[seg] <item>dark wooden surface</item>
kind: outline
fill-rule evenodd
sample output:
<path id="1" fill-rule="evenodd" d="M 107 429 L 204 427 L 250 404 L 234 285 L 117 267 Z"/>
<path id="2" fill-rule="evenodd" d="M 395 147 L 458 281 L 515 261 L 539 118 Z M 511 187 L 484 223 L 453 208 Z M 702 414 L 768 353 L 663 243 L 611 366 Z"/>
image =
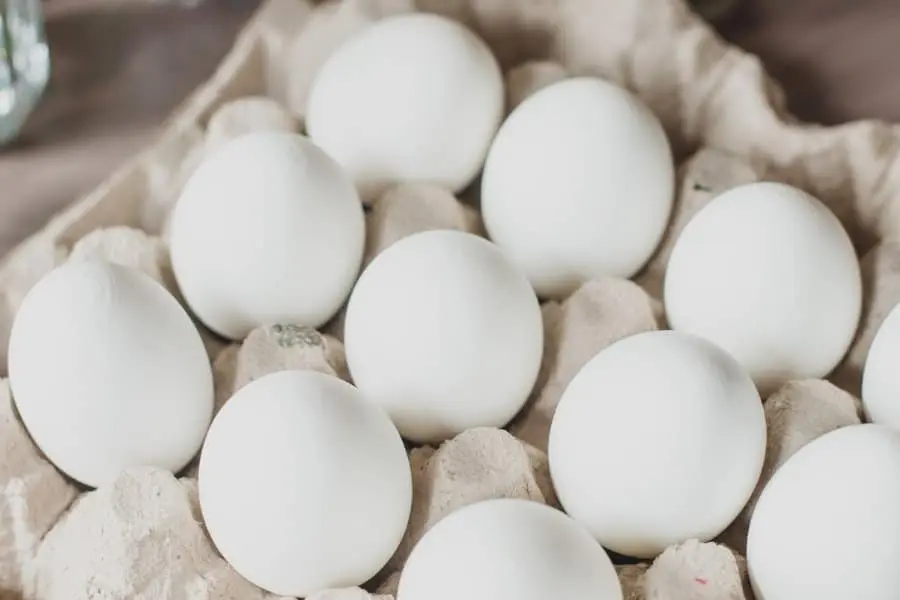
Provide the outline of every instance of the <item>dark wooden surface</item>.
<path id="1" fill-rule="evenodd" d="M 0 152 L 0 255 L 35 229 L 61 207 L 89 189 L 150 140 L 159 124 L 197 84 L 206 78 L 230 46 L 237 32 L 259 0 L 201 0 L 193 7 L 164 0 L 154 3 L 126 0 L 110 6 L 110 0 L 50 0 L 46 3 L 48 37 L 52 48 L 53 76 L 46 97 L 27 127 L 21 142 Z M 744 0 L 736 15 L 717 25 L 725 38 L 759 55 L 787 91 L 791 107 L 802 119 L 831 124 L 862 118 L 877 118 L 900 122 L 900 0 Z"/>
<path id="2" fill-rule="evenodd" d="M 27 124 L 21 140 L 10 148 L 0 149 L 0 255 L 43 224 L 55 211 L 97 185 L 105 176 L 151 141 L 159 125 L 197 85 L 206 79 L 231 46 L 238 31 L 258 4 L 258 0 L 203 0 L 194 7 L 166 0 L 150 3 L 139 0 L 51 0 L 46 3 L 47 35 L 51 50 L 52 77 L 43 101 Z"/>
<path id="3" fill-rule="evenodd" d="M 735 16 L 719 26 L 725 38 L 759 56 L 769 71 L 787 91 L 790 107 L 802 120 L 831 124 L 866 118 L 876 118 L 900 123 L 900 0 L 743 0 Z"/>

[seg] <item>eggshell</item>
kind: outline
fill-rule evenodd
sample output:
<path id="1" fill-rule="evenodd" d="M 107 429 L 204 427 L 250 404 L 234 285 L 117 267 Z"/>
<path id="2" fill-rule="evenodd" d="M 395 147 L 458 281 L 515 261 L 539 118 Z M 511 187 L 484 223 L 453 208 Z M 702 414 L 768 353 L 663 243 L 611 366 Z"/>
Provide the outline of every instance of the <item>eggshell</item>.
<path id="1" fill-rule="evenodd" d="M 502 120 L 504 109 L 504 84 L 499 65 L 486 44 L 460 23 L 436 14 L 416 13 L 387 17 L 356 34 L 338 48 L 319 70 L 308 97 L 306 124 L 309 136 L 340 163 L 353 177 L 365 201 L 372 201 L 389 186 L 402 182 L 432 183 L 456 192 L 468 185 L 480 170 L 492 138 Z"/>
<path id="2" fill-rule="evenodd" d="M 67 259 L 69 249 L 54 239 L 46 239 L 38 235 L 22 242 L 15 251 L 16 260 L 5 260 L 4 272 L 0 286 L 0 300 L 7 310 L 0 312 L 0 365 L 8 365 L 8 344 L 11 326 L 15 314 L 27 293 L 37 282 L 40 278 Z"/>
<path id="3" fill-rule="evenodd" d="M 410 467 L 401 438 L 386 415 L 348 383 L 315 371 L 281 371 L 255 380 L 236 393 L 213 420 L 201 454 L 199 473 L 200 504 L 209 533 L 223 556 L 243 577 L 276 594 L 305 597 L 326 589 L 359 586 L 378 572 L 397 548 L 409 518 L 412 492 Z"/>
<path id="4" fill-rule="evenodd" d="M 502 427 L 521 409 L 531 390 L 540 367 L 543 339 L 543 329 L 539 304 L 526 279 L 494 244 L 472 234 L 449 230 L 431 230 L 403 238 L 378 255 L 363 272 L 348 302 L 344 338 L 347 362 L 353 380 L 366 396 L 386 410 L 404 437 L 415 442 L 431 442 L 445 440 L 469 428 L 484 426 Z"/>
<path id="5" fill-rule="evenodd" d="M 285 80 L 274 84 L 283 83 L 285 104 L 291 112 L 302 119 L 306 116 L 308 97 L 316 76 L 324 63 L 342 44 L 380 19 L 387 16 L 415 10 L 415 0 L 342 0 L 338 2 L 321 2 L 313 5 L 302 27 L 297 31 L 284 51 Z"/>
<path id="6" fill-rule="evenodd" d="M 800 190 L 780 183 L 764 182 L 742 185 L 723 193 L 698 212 L 683 230 L 672 251 L 666 272 L 664 298 L 668 320 L 673 329 L 701 336 L 723 347 L 747 368 L 764 395 L 791 379 L 823 378 L 840 362 L 854 337 L 861 314 L 862 292 L 860 269 L 851 240 L 837 218 L 820 201 Z"/>
<path id="7" fill-rule="evenodd" d="M 445 518 L 429 531 L 413 551 L 401 575 L 397 600 L 537 600 L 572 598 L 599 600 L 622 600 L 623 595 L 614 567 L 602 547 L 577 523 L 558 510 L 527 500 L 500 499 L 486 501 L 466 507 Z"/>
<path id="8" fill-rule="evenodd" d="M 242 135 L 211 154 L 191 177 L 173 211 L 170 229 L 171 259 L 176 279 L 189 307 L 205 325 L 226 338 L 241 339 L 259 325 L 285 322 L 317 328 L 334 315 L 348 296 L 362 259 L 365 231 L 363 210 L 353 185 L 335 162 L 302 135 L 269 131 Z"/>
<path id="9" fill-rule="evenodd" d="M 599 78 L 581 77 L 558 82 L 539 90 L 519 105 L 501 126 L 487 156 L 481 186 L 481 206 L 488 236 L 508 252 L 513 261 L 523 269 L 541 297 L 563 298 L 585 281 L 603 276 L 631 277 L 647 262 L 662 237 L 672 208 L 675 181 L 672 152 L 660 122 L 639 99 L 622 89 Z"/>
<path id="10" fill-rule="evenodd" d="M 561 504 L 572 517 L 584 524 L 604 546 L 619 553 L 640 558 L 654 557 L 668 546 L 694 538 L 707 541 L 719 534 L 738 514 L 754 490 L 764 459 L 766 435 L 763 407 L 753 383 L 738 363 L 719 348 L 700 338 L 669 331 L 640 333 L 613 344 L 588 362 L 567 387 L 551 423 L 549 453 L 551 473 Z"/>
<path id="11" fill-rule="evenodd" d="M 900 511 L 900 432 L 877 424 L 862 424 L 842 428 L 824 435 L 801 449 L 780 468 L 760 496 L 750 523 L 747 560 L 755 596 L 761 600 L 796 600 L 803 597 L 821 600 L 843 600 L 850 598 L 873 600 L 894 600 L 900 587 Z"/>
<path id="12" fill-rule="evenodd" d="M 869 421 L 882 424 L 900 430 L 900 372 L 898 372 L 898 356 L 900 356 L 900 305 L 894 307 L 882 323 L 875 336 L 866 359 L 862 382 L 862 398 L 864 411 Z"/>
<path id="13" fill-rule="evenodd" d="M 213 411 L 213 385 L 211 369 L 201 338 L 186 312 L 160 284 L 139 271 L 109 263 L 87 261 L 67 263 L 48 274 L 30 291 L 17 314 L 11 333 L 9 356 L 10 385 L 19 414 L 36 443 L 57 467 L 85 485 L 96 486 L 113 479 L 122 469 L 135 466 L 152 466 L 178 472 L 198 451 Z"/>

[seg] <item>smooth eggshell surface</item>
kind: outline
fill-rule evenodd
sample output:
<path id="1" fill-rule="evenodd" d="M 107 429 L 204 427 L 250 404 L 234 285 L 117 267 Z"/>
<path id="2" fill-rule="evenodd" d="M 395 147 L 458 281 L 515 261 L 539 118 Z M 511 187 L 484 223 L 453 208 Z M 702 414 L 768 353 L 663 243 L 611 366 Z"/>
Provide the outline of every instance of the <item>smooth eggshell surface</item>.
<path id="1" fill-rule="evenodd" d="M 205 325 L 226 338 L 242 339 L 257 326 L 283 322 L 316 328 L 330 319 L 339 309 L 351 289 L 362 260 L 365 232 L 363 209 L 351 181 L 331 158 L 302 135 L 283 132 L 261 132 L 242 135 L 211 154 L 198 168 L 188 182 L 172 213 L 170 235 L 172 267 L 180 288 L 190 308 Z"/>
<path id="2" fill-rule="evenodd" d="M 327 60 L 316 77 L 309 96 L 306 123 L 308 135 L 340 163 L 352 175 L 366 203 L 375 200 L 386 188 L 399 183 L 427 183 L 442 186 L 453 192 L 461 191 L 480 171 L 487 149 L 503 117 L 504 103 L 503 79 L 498 63 L 485 43 L 460 23 L 438 15 L 419 13 L 385 18 L 348 40 Z"/>
<path id="3" fill-rule="evenodd" d="M 861 314 L 862 288 L 860 269 L 851 240 L 834 214 L 809 194 L 781 183 L 763 182 L 740 186 L 721 194 L 695 215 L 682 232 L 673 249 L 665 277 L 664 299 L 668 320 L 673 329 L 701 336 L 723 347 L 747 368 L 764 395 L 790 380 L 825 377 L 841 361 L 854 337 Z"/>
<path id="4" fill-rule="evenodd" d="M 518 106 L 502 125 L 490 149 L 482 175 L 481 206 L 488 235 L 523 269 L 541 297 L 563 298 L 585 282 L 602 276 L 631 277 L 645 264 L 661 240 L 672 207 L 674 192 L 674 170 L 672 153 L 663 128 L 651 111 L 634 95 L 602 79 L 586 77 L 565 80 L 541 89 Z"/>
<path id="5" fill-rule="evenodd" d="M 779 469 L 762 493 L 751 518 L 747 554 L 751 582 L 758 600 L 796 600 L 807 597 L 822 600 L 845 600 L 849 598 L 872 600 L 895 600 L 900 586 L 900 510 L 900 433 L 881 425 L 865 424 L 845 427 L 824 435 L 800 450 Z"/>
<path id="6" fill-rule="evenodd" d="M 410 556 L 400 578 L 397 600 L 532 600 L 567 599 L 622 600 L 622 591 L 613 565 L 603 549 L 581 526 L 556 509 L 528 500 L 499 499 L 480 502 L 461 509 L 444 518 L 423 537 Z"/>
<path id="7" fill-rule="evenodd" d="M 752 493 L 762 469 L 766 442 L 766 428 L 762 402 L 749 376 L 735 360 L 706 340 L 670 331 L 635 334 L 604 349 L 581 369 L 564 392 L 551 425 L 548 453 L 552 477 L 560 500 L 567 513 L 586 526 L 603 546 L 629 556 L 649 559 L 671 545 L 695 538 L 705 542 L 720 534 L 739 513 Z"/>
<path id="8" fill-rule="evenodd" d="M 9 353 L 9 374 L 16 407 L 33 440 L 57 467 L 75 479 L 93 488 L 113 479 L 127 467 L 152 466 L 178 472 L 197 453 L 212 416 L 213 390 L 211 369 L 201 338 L 187 313 L 161 285 L 141 272 L 107 262 L 80 261 L 67 263 L 42 278 L 27 295 L 12 326 Z"/>
<path id="9" fill-rule="evenodd" d="M 469 233 L 447 230 L 433 230 L 412 235 L 396 242 L 377 256 L 363 272 L 348 302 L 345 325 L 345 343 L 348 366 L 353 380 L 365 395 L 388 411 L 404 438 L 417 442 L 437 442 L 477 426 L 503 427 L 524 405 L 536 379 L 543 349 L 543 328 L 539 303 L 526 279 L 493 243 Z"/>
<path id="10" fill-rule="evenodd" d="M 200 503 L 206 526 L 219 551 L 240 574 L 262 588 L 280 595 L 304 597 L 325 589 L 358 586 L 378 573 L 396 549 L 405 531 L 411 508 L 412 485 L 410 467 L 401 438 L 387 416 L 349 384 L 332 376 L 312 371 L 281 371 L 255 380 L 237 392 L 216 416 L 204 443 L 199 466 Z"/>
<path id="11" fill-rule="evenodd" d="M 863 371 L 862 388 L 862 400 L 864 410 L 869 421 L 889 426 L 900 430 L 900 368 L 900 309 L 900 305 L 894 307 L 879 327 L 868 353 Z"/>

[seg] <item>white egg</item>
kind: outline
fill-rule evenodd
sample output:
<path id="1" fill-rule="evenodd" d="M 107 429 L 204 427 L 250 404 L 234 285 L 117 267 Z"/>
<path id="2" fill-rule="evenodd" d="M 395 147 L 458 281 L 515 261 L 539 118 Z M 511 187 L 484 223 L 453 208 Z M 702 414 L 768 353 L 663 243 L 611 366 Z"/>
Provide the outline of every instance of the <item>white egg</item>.
<path id="1" fill-rule="evenodd" d="M 671 545 L 693 539 L 708 541 L 723 531 L 744 507 L 757 483 L 765 456 L 766 428 L 762 402 L 745 369 L 721 349 L 700 338 L 669 331 L 655 331 L 631 336 L 606 348 L 583 367 L 566 389 L 552 420 L 548 450 L 551 473 L 560 500 L 567 513 L 580 522 L 607 548 L 626 555 L 649 559 Z"/>
<path id="2" fill-rule="evenodd" d="M 27 294 L 13 322 L 9 348 L 9 377 L 16 407 L 33 440 L 57 467 L 81 483 L 96 487 L 112 480 L 126 467 L 153 466 L 177 472 L 198 452 L 213 410 L 212 372 L 201 338 L 187 313 L 164 287 L 141 272 L 105 262 L 80 261 L 63 264 L 42 278 Z"/>
<path id="3" fill-rule="evenodd" d="M 489 151 L 482 178 L 481 207 L 488 234 L 522 268 L 541 297 L 565 297 L 584 282 L 602 276 L 631 277 L 645 264 L 659 243 L 671 211 L 674 193 L 674 163 L 669 144 L 660 122 L 638 98 L 603 79 L 584 77 L 557 82 L 535 93 L 514 110 L 501 127 Z"/>
<path id="4" fill-rule="evenodd" d="M 470 183 L 480 170 L 487 150 L 505 111 L 503 79 L 498 63 L 485 43 L 460 23 L 439 15 L 418 13 L 387 17 L 346 41 L 326 62 L 316 76 L 309 95 L 306 120 L 307 134 L 351 173 L 365 201 L 372 201 L 393 184 L 409 182 L 436 184 L 457 193 Z"/>
<path id="5" fill-rule="evenodd" d="M 862 385 L 862 401 L 864 410 L 869 421 L 889 426 L 900 430 L 900 371 L 898 371 L 898 357 L 900 357 L 900 305 L 893 308 L 879 327 L 870 347 L 863 370 Z"/>
<path id="6" fill-rule="evenodd" d="M 780 183 L 766 182 L 738 186 L 720 195 L 696 214 L 683 230 L 672 251 L 665 278 L 664 299 L 668 320 L 673 329 L 702 336 L 720 345 L 746 367 L 765 395 L 789 380 L 825 377 L 842 359 L 854 337 L 861 313 L 862 291 L 860 269 L 851 240 L 836 217 L 821 202 L 801 190 Z"/>
<path id="7" fill-rule="evenodd" d="M 514 499 L 495 499 L 472 504 L 445 517 L 429 530 L 413 550 L 400 577 L 397 600 L 575 600 L 622 600 L 623 594 L 613 565 L 603 548 L 579 525 L 560 511 L 539 503 Z"/>
<path id="8" fill-rule="evenodd" d="M 197 317 L 213 331 L 228 338 L 242 339 L 256 326 L 282 322 L 318 328 L 338 311 L 349 293 L 361 264 L 365 233 L 363 209 L 351 181 L 335 162 L 306 138 L 288 132 L 260 132 L 238 137 L 210 155 L 190 178 L 173 211 L 170 224 L 171 257 L 173 270 L 184 298 Z"/>
<path id="9" fill-rule="evenodd" d="M 752 585 L 759 600 L 794 600 L 812 598 L 819 600 L 845 600 L 851 598 L 871 600 L 896 600 L 900 587 L 900 494 L 900 433 L 879 424 L 851 425 L 826 434 L 801 449 L 780 468 L 762 492 L 751 519 L 747 549 L 748 566 Z"/>
<path id="10" fill-rule="evenodd" d="M 415 234 L 396 242 L 376 257 L 363 272 L 348 302 L 344 332 L 347 360 L 353 380 L 369 399 L 385 408 L 404 437 L 417 442 L 438 442 L 477 426 L 504 426 L 521 409 L 536 380 L 543 349 L 543 332 L 540 306 L 526 279 L 494 244 L 478 236 L 457 231 L 437 230 Z"/>
<path id="11" fill-rule="evenodd" d="M 199 466 L 199 490 L 201 510 L 210 535 L 222 555 L 242 575 L 255 584 L 278 595 L 306 597 L 324 589 L 358 586 L 374 576 L 394 553 L 404 533 L 410 513 L 412 489 L 410 467 L 401 438 L 387 416 L 349 384 L 331 376 L 313 371 L 281 371 L 255 380 L 237 392 L 216 416 L 204 443 Z"/>

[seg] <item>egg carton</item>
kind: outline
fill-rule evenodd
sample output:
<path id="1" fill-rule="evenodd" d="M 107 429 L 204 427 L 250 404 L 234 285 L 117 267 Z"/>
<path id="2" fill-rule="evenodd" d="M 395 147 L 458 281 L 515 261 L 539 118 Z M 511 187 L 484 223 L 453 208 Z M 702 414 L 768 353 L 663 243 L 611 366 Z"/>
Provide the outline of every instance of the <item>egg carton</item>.
<path id="1" fill-rule="evenodd" d="M 764 179 L 781 181 L 807 190 L 827 204 L 848 230 L 862 263 L 865 291 L 863 318 L 853 347 L 830 379 L 790 382 L 765 400 L 769 445 L 760 487 L 793 452 L 828 431 L 860 421 L 859 395 L 862 365 L 878 326 L 900 297 L 900 127 L 869 121 L 827 128 L 798 122 L 787 112 L 783 94 L 754 57 L 726 44 L 681 0 L 345 0 L 315 5 L 305 0 L 268 0 L 248 23 L 212 77 L 181 104 L 152 145 L 22 243 L 0 262 L 0 371 L 6 372 L 6 348 L 12 319 L 25 294 L 40 277 L 66 260 L 104 258 L 139 268 L 179 295 L 169 269 L 165 239 L 167 215 L 187 178 L 206 153 L 237 134 L 255 129 L 301 129 L 310 85 L 319 66 L 341 42 L 381 17 L 412 10 L 436 12 L 464 22 L 488 42 L 506 73 L 508 106 L 512 107 L 540 87 L 569 75 L 600 75 L 634 91 L 665 125 L 678 165 L 678 199 L 667 234 L 649 265 L 632 282 L 611 278 L 588 282 L 566 299 L 543 304 L 546 351 L 536 387 L 524 412 L 506 429 L 472 429 L 436 448 L 425 446 L 411 450 L 415 493 L 411 523 L 399 551 L 369 589 L 332 590 L 313 597 L 317 600 L 389 600 L 396 589 L 397 573 L 411 547 L 432 524 L 456 508 L 487 498 L 516 497 L 556 505 L 545 453 L 549 422 L 564 387 L 595 352 L 628 335 L 665 327 L 661 298 L 662 276 L 675 238 L 693 214 L 716 195 L 734 186 Z M 196 497 L 195 464 L 178 478 L 150 468 L 127 471 L 108 487 L 88 492 L 61 476 L 41 455 L 20 424 L 4 380 L 0 396 L 0 598 L 83 599 L 272 599 L 240 577 L 216 554 L 202 526 Z M 716 542 L 690 542 L 668 549 L 652 563 L 617 566 L 627 599 L 750 599 L 743 558 L 748 508 Z M 217 404 L 251 380 L 284 368 L 308 368 L 347 378 L 338 318 L 320 333 L 286 324 L 257 329 L 242 343 L 229 345 L 204 332 L 215 373 Z M 476 192 L 467 192 L 462 202 L 442 190 L 415 185 L 400 187 L 368 211 L 366 261 L 394 240 L 424 229 L 452 228 L 482 233 Z"/>

